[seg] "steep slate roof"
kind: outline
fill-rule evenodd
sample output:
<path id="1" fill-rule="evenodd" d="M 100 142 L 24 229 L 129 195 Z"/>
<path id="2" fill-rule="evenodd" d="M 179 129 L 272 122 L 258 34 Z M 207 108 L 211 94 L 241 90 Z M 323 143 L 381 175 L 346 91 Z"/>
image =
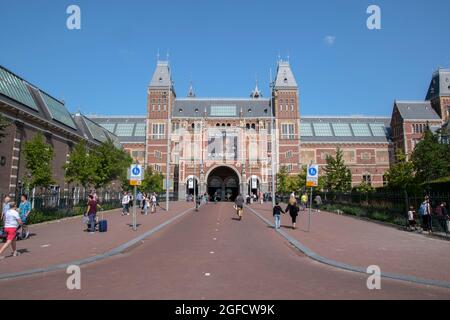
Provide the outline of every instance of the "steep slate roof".
<path id="1" fill-rule="evenodd" d="M 283 61 L 279 61 L 278 63 L 276 79 L 275 80 L 275 88 L 278 89 L 295 89 L 298 87 L 293 73 L 290 66 L 289 62 Z"/>
<path id="2" fill-rule="evenodd" d="M 262 118 L 271 117 L 270 103 L 270 99 L 234 98 L 187 98 L 183 99 L 176 99 L 172 113 L 173 118 L 200 118 L 204 116 L 206 111 L 208 118 L 237 118 L 241 117 L 252 118 Z M 226 107 L 222 109 L 228 109 L 229 113 L 224 113 L 221 115 L 216 114 L 222 107 Z"/>
<path id="3" fill-rule="evenodd" d="M 153 74 L 149 87 L 154 88 L 163 88 L 167 89 L 171 84 L 172 79 L 171 78 L 171 73 L 169 63 L 168 61 L 158 61 L 157 64 L 156 68 Z"/>
<path id="4" fill-rule="evenodd" d="M 347 142 L 354 143 L 388 143 L 390 139 L 390 118 L 380 117 L 343 117 L 305 116 L 301 118 L 300 131 L 301 143 L 343 143 Z"/>
<path id="5" fill-rule="evenodd" d="M 441 119 L 431 106 L 431 103 L 428 101 L 396 101 L 395 104 L 401 116 L 405 120 L 439 120 Z"/>
<path id="6" fill-rule="evenodd" d="M 426 100 L 431 100 L 436 97 L 443 96 L 450 96 L 450 69 L 439 68 L 438 70 L 433 73 L 432 79 L 426 96 Z"/>

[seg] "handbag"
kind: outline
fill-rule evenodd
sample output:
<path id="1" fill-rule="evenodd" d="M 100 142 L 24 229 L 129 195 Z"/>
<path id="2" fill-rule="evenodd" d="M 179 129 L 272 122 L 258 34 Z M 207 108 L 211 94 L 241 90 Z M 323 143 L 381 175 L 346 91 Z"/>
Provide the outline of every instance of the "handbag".
<path id="1" fill-rule="evenodd" d="M 82 222 L 82 224 L 88 224 L 89 222 L 89 217 L 87 215 L 83 215 Z"/>

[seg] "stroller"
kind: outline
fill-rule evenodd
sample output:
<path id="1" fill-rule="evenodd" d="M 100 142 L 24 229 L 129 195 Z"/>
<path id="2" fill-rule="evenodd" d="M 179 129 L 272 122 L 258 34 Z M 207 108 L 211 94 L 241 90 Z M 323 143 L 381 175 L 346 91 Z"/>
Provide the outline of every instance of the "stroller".
<path id="1" fill-rule="evenodd" d="M 19 226 L 16 233 L 16 240 L 25 240 L 29 237 L 30 233 L 27 225 L 21 225 L 23 226 Z M 1 228 L 0 233 L 0 239 L 5 240 L 6 240 L 6 233 L 4 232 L 4 228 Z"/>

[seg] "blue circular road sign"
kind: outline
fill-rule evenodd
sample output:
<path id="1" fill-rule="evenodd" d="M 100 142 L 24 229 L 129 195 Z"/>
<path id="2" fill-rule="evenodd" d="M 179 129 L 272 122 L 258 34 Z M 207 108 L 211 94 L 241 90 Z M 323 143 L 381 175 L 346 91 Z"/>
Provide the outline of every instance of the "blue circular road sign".
<path id="1" fill-rule="evenodd" d="M 132 171 L 133 175 L 137 176 L 141 173 L 140 172 L 139 166 L 138 168 L 137 166 L 133 168 Z"/>
<path id="2" fill-rule="evenodd" d="M 314 176 L 318 173 L 317 172 L 316 168 L 312 167 L 310 168 L 309 169 L 309 174 L 310 176 Z"/>

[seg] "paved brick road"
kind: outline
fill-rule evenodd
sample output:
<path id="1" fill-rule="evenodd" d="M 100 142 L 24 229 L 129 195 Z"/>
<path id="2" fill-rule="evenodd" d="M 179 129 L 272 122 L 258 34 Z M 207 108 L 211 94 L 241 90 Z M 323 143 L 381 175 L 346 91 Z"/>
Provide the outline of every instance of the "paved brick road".
<path id="1" fill-rule="evenodd" d="M 82 267 L 82 290 L 70 291 L 65 288 L 66 274 L 62 271 L 19 279 L 0 282 L 0 299 L 19 299 L 23 298 L 42 299 L 187 299 L 304 299 L 321 298 L 325 299 L 342 298 L 352 299 L 371 298 L 406 298 L 437 299 L 450 298 L 450 290 L 416 285 L 397 281 L 382 280 L 382 291 L 369 291 L 366 287 L 366 279 L 364 275 L 335 269 L 310 260 L 291 247 L 276 233 L 258 218 L 247 211 L 242 222 L 234 220 L 235 216 L 230 203 L 209 204 L 196 213 L 190 213 L 154 235 L 142 245 L 122 255 Z"/>
<path id="2" fill-rule="evenodd" d="M 288 214 L 282 216 L 282 229 L 290 235 L 318 254 L 328 258 L 348 264 L 365 268 L 370 265 L 378 265 L 383 272 L 402 274 L 428 279 L 450 282 L 450 241 L 431 238 L 424 235 L 406 232 L 390 227 L 341 215 L 325 212 L 313 213 L 311 217 L 311 232 L 306 232 L 308 217 L 307 211 L 301 213 L 298 221 L 297 230 L 291 230 L 291 220 Z M 269 204 L 255 204 L 250 206 L 272 222 L 272 210 Z"/>
<path id="3" fill-rule="evenodd" d="M 158 208 L 157 213 L 142 217 L 138 210 L 137 221 L 139 226 L 137 231 L 133 231 L 129 225 L 133 221 L 131 216 L 121 216 L 121 209 L 115 210 L 105 213 L 105 217 L 108 221 L 108 232 L 91 235 L 82 230 L 86 228 L 82 223 L 82 217 L 77 217 L 44 224 L 30 226 L 31 237 L 24 241 L 17 241 L 17 249 L 22 252 L 21 256 L 14 258 L 7 258 L 0 262 L 0 275 L 2 274 L 40 268 L 55 264 L 64 263 L 97 255 L 112 249 L 138 236 L 175 216 L 179 213 L 193 206 L 192 203 L 182 202 L 172 202 L 170 213 Z M 5 255 L 11 255 L 9 248 Z"/>

